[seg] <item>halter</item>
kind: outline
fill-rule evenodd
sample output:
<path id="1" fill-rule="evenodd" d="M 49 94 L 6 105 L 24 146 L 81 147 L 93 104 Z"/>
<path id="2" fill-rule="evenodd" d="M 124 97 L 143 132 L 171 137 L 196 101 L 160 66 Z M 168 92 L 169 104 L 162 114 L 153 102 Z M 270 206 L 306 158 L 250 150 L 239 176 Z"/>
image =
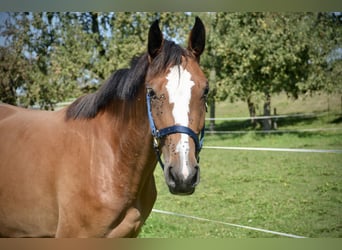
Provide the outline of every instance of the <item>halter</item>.
<path id="1" fill-rule="evenodd" d="M 160 139 L 168 135 L 177 133 L 181 133 L 189 135 L 194 141 L 196 149 L 197 162 L 198 161 L 199 163 L 199 154 L 202 148 L 204 139 L 205 129 L 205 125 L 202 129 L 199 137 L 193 130 L 188 127 L 183 126 L 179 125 L 175 125 L 171 126 L 158 130 L 155 125 L 152 115 L 151 106 L 151 98 L 150 89 L 147 89 L 146 99 L 147 103 L 147 110 L 149 122 L 153 138 L 153 146 L 157 156 L 162 169 L 164 170 L 164 164 L 162 161 L 161 157 L 161 153 L 159 149 L 159 139 Z"/>

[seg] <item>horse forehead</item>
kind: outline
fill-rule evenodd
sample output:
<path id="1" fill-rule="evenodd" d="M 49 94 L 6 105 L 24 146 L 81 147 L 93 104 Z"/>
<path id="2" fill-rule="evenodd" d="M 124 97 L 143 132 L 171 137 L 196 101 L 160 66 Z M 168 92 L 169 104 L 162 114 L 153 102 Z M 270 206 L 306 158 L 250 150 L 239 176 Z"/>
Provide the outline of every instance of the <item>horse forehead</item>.
<path id="1" fill-rule="evenodd" d="M 191 74 L 192 78 L 192 79 L 196 84 L 199 83 L 205 83 L 206 81 L 206 77 L 199 64 L 198 61 L 194 60 L 195 59 L 188 58 L 188 59 L 183 61 L 183 67 Z"/>
<path id="2" fill-rule="evenodd" d="M 192 79 L 192 74 L 185 68 L 181 65 L 177 65 L 171 67 L 166 77 L 167 82 L 167 86 L 169 86 L 170 90 L 171 91 L 175 91 L 179 90 L 184 89 L 184 90 L 190 88 L 195 84 L 193 80 Z"/>
<path id="3" fill-rule="evenodd" d="M 169 98 L 169 103 L 174 105 L 173 106 L 172 112 L 175 123 L 183 126 L 187 126 L 189 120 L 188 115 L 189 111 L 189 107 L 191 96 L 191 90 L 195 83 L 191 80 L 191 75 L 186 69 L 179 65 L 180 66 L 174 66 L 170 68 L 169 72 L 166 77 L 167 82 L 166 84 L 166 88 Z"/>
<path id="4" fill-rule="evenodd" d="M 167 73 L 164 79 L 166 79 L 166 83 L 170 82 L 171 81 L 179 83 L 177 84 L 182 84 L 185 88 L 190 84 L 201 85 L 201 84 L 206 82 L 206 78 L 203 71 L 202 71 L 200 67 L 196 62 L 192 62 L 191 60 L 187 60 L 185 64 L 184 61 L 182 64 L 178 65 L 171 66 L 167 72 Z"/>

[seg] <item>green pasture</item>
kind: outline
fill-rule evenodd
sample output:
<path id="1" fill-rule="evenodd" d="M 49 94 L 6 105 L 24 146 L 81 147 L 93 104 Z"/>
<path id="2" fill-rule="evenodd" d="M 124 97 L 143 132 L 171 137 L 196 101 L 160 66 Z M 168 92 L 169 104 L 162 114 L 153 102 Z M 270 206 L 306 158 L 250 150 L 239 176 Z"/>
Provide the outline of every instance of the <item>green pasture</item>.
<path id="1" fill-rule="evenodd" d="M 211 220 L 270 230 L 285 233 L 308 237 L 342 237 L 342 154 L 330 153 L 307 153 L 231 150 L 203 149 L 201 153 L 201 182 L 192 196 L 175 196 L 170 194 L 165 184 L 161 169 L 157 166 L 155 173 L 158 195 L 154 208 L 160 210 L 198 217 Z M 333 98 L 337 101 L 323 107 L 313 105 L 314 100 L 305 100 L 297 103 L 291 102 L 283 106 L 284 114 L 297 113 L 292 105 L 297 105 L 302 113 L 309 112 L 316 112 L 317 116 L 303 118 L 287 119 L 279 122 L 279 130 L 286 130 L 316 128 L 328 128 L 327 130 L 269 134 L 258 133 L 252 130 L 247 121 L 225 121 L 216 123 L 218 130 L 250 130 L 246 134 L 207 134 L 205 140 L 205 146 L 267 147 L 288 148 L 327 149 L 342 149 L 342 118 L 339 105 L 340 97 Z M 141 231 L 140 237 L 167 238 L 238 238 L 261 237 L 282 237 L 282 236 L 206 221 L 152 212 Z M 237 104 L 224 103 L 218 105 L 219 117 L 234 117 L 238 115 L 243 116 L 243 105 L 235 107 L 242 111 L 233 115 L 234 109 L 228 108 Z M 278 102 L 279 106 L 287 98 L 279 98 Z M 306 105 L 305 101 L 313 103 Z"/>

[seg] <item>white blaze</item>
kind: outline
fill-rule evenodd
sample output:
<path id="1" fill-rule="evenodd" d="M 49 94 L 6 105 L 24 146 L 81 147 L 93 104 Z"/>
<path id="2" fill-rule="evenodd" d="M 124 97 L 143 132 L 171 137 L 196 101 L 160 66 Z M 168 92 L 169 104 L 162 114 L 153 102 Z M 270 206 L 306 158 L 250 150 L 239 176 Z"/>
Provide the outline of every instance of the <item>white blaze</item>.
<path id="1" fill-rule="evenodd" d="M 166 87 L 169 96 L 169 100 L 170 104 L 173 104 L 173 109 L 172 113 L 176 124 L 188 127 L 189 117 L 189 108 L 191 96 L 191 90 L 195 83 L 191 79 L 191 74 L 185 69 L 181 66 L 174 66 L 170 69 L 170 73 L 166 77 L 168 81 Z M 181 138 L 176 147 L 176 152 L 178 152 L 180 157 L 180 162 L 183 174 L 185 178 L 189 175 L 189 137 L 185 134 L 181 134 Z"/>

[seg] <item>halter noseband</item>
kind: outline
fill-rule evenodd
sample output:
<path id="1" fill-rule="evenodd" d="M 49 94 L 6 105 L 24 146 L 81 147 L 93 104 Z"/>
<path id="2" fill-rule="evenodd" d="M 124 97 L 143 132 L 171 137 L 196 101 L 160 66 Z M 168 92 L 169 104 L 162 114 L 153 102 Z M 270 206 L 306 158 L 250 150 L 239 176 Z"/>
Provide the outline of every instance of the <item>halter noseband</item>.
<path id="1" fill-rule="evenodd" d="M 157 155 L 159 163 L 164 171 L 164 164 L 161 159 L 161 153 L 159 149 L 159 139 L 160 139 L 168 135 L 177 133 L 181 133 L 189 135 L 194 141 L 196 149 L 197 162 L 198 160 L 199 162 L 199 154 L 202 148 L 203 143 L 204 139 L 205 129 L 205 125 L 202 129 L 200 133 L 200 138 L 193 130 L 188 127 L 183 126 L 179 125 L 175 125 L 171 126 L 158 130 L 155 125 L 152 115 L 151 106 L 151 98 L 150 89 L 148 89 L 146 94 L 147 108 L 148 117 L 151 130 L 153 138 L 153 146 Z"/>

